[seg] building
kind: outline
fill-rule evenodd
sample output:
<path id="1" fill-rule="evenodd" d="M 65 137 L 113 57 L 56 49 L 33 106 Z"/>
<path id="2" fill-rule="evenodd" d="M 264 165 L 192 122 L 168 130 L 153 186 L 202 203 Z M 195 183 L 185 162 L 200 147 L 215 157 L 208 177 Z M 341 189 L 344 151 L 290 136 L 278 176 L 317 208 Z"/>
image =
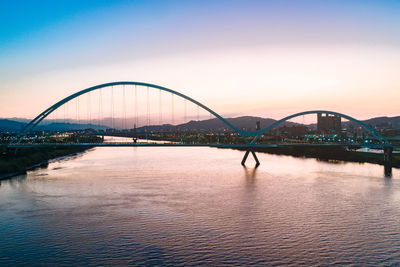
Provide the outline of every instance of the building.
<path id="1" fill-rule="evenodd" d="M 340 133 L 342 128 L 341 125 L 341 117 L 339 116 L 326 114 L 318 113 L 317 116 L 317 129 L 319 134 L 339 133 Z"/>

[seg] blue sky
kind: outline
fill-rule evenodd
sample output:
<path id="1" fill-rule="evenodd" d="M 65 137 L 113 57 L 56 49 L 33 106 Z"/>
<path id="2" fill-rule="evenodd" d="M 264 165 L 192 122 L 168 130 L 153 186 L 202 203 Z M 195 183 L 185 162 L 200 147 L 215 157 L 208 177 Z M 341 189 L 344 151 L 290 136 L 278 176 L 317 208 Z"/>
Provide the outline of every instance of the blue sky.
<path id="1" fill-rule="evenodd" d="M 355 97 L 363 91 L 371 98 L 376 89 L 388 96 L 399 90 L 398 80 L 395 76 L 400 45 L 400 1 L 17 1 L 2 1 L 0 11 L 0 73 L 1 84 L 0 117 L 29 116 L 14 106 L 25 103 L 20 94 L 34 97 L 36 88 L 43 88 L 43 92 L 51 92 L 48 98 L 38 100 L 28 113 L 36 113 L 61 97 L 90 85 L 119 79 L 126 80 L 140 80 L 156 83 L 177 89 L 184 88 L 185 93 L 201 99 L 225 113 L 241 115 L 248 112 L 252 114 L 278 116 L 291 110 L 298 111 L 302 108 L 329 107 L 346 111 L 346 106 L 331 103 L 328 95 L 312 101 L 306 95 L 328 90 L 338 86 Z M 265 97 L 265 101 L 255 103 L 240 90 L 249 78 L 253 81 L 250 92 Z M 282 103 L 281 108 L 270 104 L 267 99 L 279 85 L 288 97 L 272 96 L 274 102 Z M 369 98 L 362 96 L 362 101 L 367 104 L 349 112 L 367 115 Z M 396 107 L 379 106 L 388 115 L 396 114 Z M 386 71 L 381 73 L 368 66 L 368 62 Z M 370 73 L 376 73 L 369 82 L 361 80 Z M 239 106 L 244 96 L 252 105 Z M 285 77 L 293 77 L 297 82 L 289 83 Z M 227 99 L 223 96 L 232 91 L 237 92 Z M 346 75 L 350 69 L 354 71 L 353 78 Z M 264 114 L 262 104 L 270 107 Z M 388 100 L 382 95 L 382 103 Z M 309 78 L 304 80 L 298 77 L 305 76 Z M 237 68 L 231 68 L 232 64 L 237 64 Z M 327 78 L 322 80 L 314 76 Z"/>

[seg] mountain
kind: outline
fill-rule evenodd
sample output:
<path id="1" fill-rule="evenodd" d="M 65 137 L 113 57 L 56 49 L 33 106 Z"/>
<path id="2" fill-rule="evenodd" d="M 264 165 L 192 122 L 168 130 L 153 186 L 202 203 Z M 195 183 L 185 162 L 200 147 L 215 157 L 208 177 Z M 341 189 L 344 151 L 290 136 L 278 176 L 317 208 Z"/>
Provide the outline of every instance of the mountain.
<path id="1" fill-rule="evenodd" d="M 195 130 L 200 131 L 222 131 L 226 129 L 229 130 L 231 129 L 223 122 L 216 118 L 206 120 L 198 121 L 191 121 L 187 123 L 181 124 L 175 126 L 168 124 L 163 125 L 159 125 L 145 126 L 137 128 L 138 131 L 164 131 L 178 130 L 189 131 Z M 225 119 L 231 124 L 239 129 L 254 130 L 256 129 L 256 122 L 260 120 L 260 127 L 264 128 L 270 125 L 276 121 L 276 120 L 268 118 L 255 117 L 251 116 L 241 116 L 243 117 L 229 118 Z M 280 126 L 289 126 L 300 125 L 292 122 L 285 122 Z"/>
<path id="2" fill-rule="evenodd" d="M 380 127 L 386 127 L 391 126 L 396 129 L 400 129 L 400 116 L 392 117 L 388 117 L 384 116 L 386 117 L 378 117 L 362 121 L 368 125 Z"/>
<path id="3" fill-rule="evenodd" d="M 0 119 L 0 131 L 10 132 L 14 132 L 19 131 L 25 126 L 25 123 L 20 122 L 12 120 L 6 119 Z"/>
<path id="4" fill-rule="evenodd" d="M 400 130 L 400 116 L 390 117 L 385 116 L 383 117 L 377 117 L 365 120 L 361 120 L 361 122 L 373 127 L 378 127 L 389 128 L 393 127 L 395 129 Z M 342 119 L 342 127 L 346 128 L 349 127 L 357 127 L 356 123 L 351 121 L 343 121 Z M 317 129 L 317 123 L 315 123 L 307 125 L 310 129 L 315 130 Z"/>
<path id="5" fill-rule="evenodd" d="M 79 130 L 88 129 L 101 130 L 105 130 L 110 127 L 101 125 L 87 124 L 66 123 L 64 123 L 58 122 L 55 122 L 44 125 L 40 125 L 40 123 L 35 129 L 39 130 L 56 131 L 64 131 Z"/>
<path id="6" fill-rule="evenodd" d="M 219 131 L 230 128 L 218 119 L 214 118 L 215 119 L 211 119 L 199 121 L 191 121 L 187 123 L 175 126 L 171 125 L 162 125 L 146 126 L 138 128 L 139 131 L 145 130 L 152 131 L 170 131 L 175 128 L 182 130 L 192 130 Z M 256 122 L 260 120 L 260 125 L 261 129 L 266 127 L 277 121 L 277 120 L 269 118 L 265 118 L 249 116 L 241 116 L 243 117 L 229 118 L 225 119 L 234 126 L 240 129 L 252 130 L 256 130 Z M 400 115 L 395 117 L 377 117 L 362 121 L 363 122 L 373 127 L 392 127 L 396 129 L 400 129 Z M 289 127 L 298 125 L 302 125 L 300 123 L 288 122 L 283 122 L 279 127 L 287 126 Z M 314 123 L 306 125 L 311 129 L 316 130 L 318 124 Z M 355 125 L 355 123 L 351 122 L 342 122 L 343 126 Z"/>
<path id="7" fill-rule="evenodd" d="M 57 131 L 63 131 L 78 130 L 87 129 L 104 130 L 110 127 L 105 126 L 101 125 L 86 124 L 66 123 L 65 123 L 64 123 L 55 122 L 43 125 L 39 124 L 35 129 L 36 130 Z M 0 132 L 19 132 L 27 123 L 20 122 L 7 119 L 0 119 Z"/>
<path id="8" fill-rule="evenodd" d="M 176 125 L 167 124 L 161 125 L 142 126 L 137 128 L 138 131 L 151 131 L 155 132 L 160 131 L 173 131 L 177 130 L 188 131 L 194 130 L 203 131 L 218 131 L 229 130 L 229 127 L 216 118 L 198 121 L 190 121 L 187 123 Z M 241 116 L 243 117 L 229 118 L 225 119 L 231 124 L 239 129 L 254 130 L 256 129 L 256 122 L 260 120 L 260 127 L 265 128 L 278 120 L 273 119 L 249 116 Z M 64 123 L 60 122 L 50 122 L 50 123 L 37 126 L 36 129 L 39 130 L 65 131 L 81 129 L 87 129 L 104 130 L 110 128 L 109 126 L 90 124 Z M 396 129 L 400 129 L 400 116 L 394 117 L 377 117 L 362 121 L 363 122 L 374 127 L 392 127 Z M 7 132 L 16 132 L 21 130 L 26 123 L 24 119 L 18 119 L 18 121 L 7 119 L 0 119 L 0 131 Z M 279 126 L 289 126 L 289 127 L 302 124 L 291 122 L 285 122 Z M 352 122 L 342 122 L 343 126 L 347 127 L 350 125 L 356 125 Z M 307 125 L 310 129 L 316 129 L 316 123 Z"/>
<path id="9" fill-rule="evenodd" d="M 23 123 L 28 123 L 32 120 L 31 119 L 21 118 L 15 117 L 11 117 L 13 118 L 7 118 L 5 119 L 10 120 Z"/>

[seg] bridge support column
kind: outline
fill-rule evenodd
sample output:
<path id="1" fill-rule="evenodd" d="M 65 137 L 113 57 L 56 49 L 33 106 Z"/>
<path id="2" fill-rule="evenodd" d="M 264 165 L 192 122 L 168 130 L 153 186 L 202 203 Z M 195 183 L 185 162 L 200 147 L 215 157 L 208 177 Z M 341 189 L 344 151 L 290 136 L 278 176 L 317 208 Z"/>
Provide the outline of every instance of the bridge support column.
<path id="1" fill-rule="evenodd" d="M 391 147 L 384 147 L 384 169 L 385 177 L 391 177 L 392 175 L 392 154 L 393 148 Z"/>
<path id="2" fill-rule="evenodd" d="M 251 152 L 256 162 L 256 165 L 254 166 L 258 167 L 260 164 L 260 163 L 254 151 L 255 150 L 247 150 L 241 162 L 241 165 L 245 166 L 245 163 L 247 159 L 250 152 Z"/>
<path id="3" fill-rule="evenodd" d="M 250 152 L 251 151 L 247 150 L 241 162 L 241 165 L 245 166 L 245 163 Z"/>

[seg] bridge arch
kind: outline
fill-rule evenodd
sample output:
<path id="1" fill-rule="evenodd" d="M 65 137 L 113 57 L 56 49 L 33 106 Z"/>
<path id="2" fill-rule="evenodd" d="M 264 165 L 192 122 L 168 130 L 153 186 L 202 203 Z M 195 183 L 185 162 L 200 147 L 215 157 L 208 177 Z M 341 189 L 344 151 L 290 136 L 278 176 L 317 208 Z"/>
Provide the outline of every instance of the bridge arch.
<path id="1" fill-rule="evenodd" d="M 285 122 L 293 118 L 305 115 L 322 113 L 339 116 L 348 120 L 354 122 L 362 127 L 369 132 L 384 144 L 391 146 L 391 144 L 389 140 L 383 136 L 377 131 L 366 124 L 348 115 L 332 111 L 322 110 L 312 110 L 310 111 L 306 111 L 293 114 L 283 118 L 264 128 L 257 131 L 255 131 L 251 132 L 251 135 L 255 136 L 259 136 L 267 132 Z M 254 141 L 251 143 L 254 143 L 255 139 Z"/>
<path id="2" fill-rule="evenodd" d="M 158 89 L 167 92 L 171 93 L 189 101 L 200 107 L 216 117 L 232 130 L 240 135 L 247 145 L 254 144 L 258 137 L 285 122 L 293 118 L 304 115 L 323 113 L 340 116 L 361 126 L 384 144 L 391 146 L 390 141 L 368 125 L 352 117 L 344 114 L 332 111 L 322 110 L 313 110 L 296 113 L 283 118 L 268 126 L 262 129 L 254 131 L 248 131 L 240 129 L 230 123 L 220 115 L 211 109 L 190 97 L 171 89 L 161 86 L 149 83 L 129 81 L 118 81 L 114 82 L 106 83 L 87 88 L 77 92 L 59 101 L 45 110 L 31 121 L 23 128 L 19 139 L 13 139 L 10 144 L 16 143 L 20 143 L 26 133 L 40 123 L 44 119 L 61 106 L 75 98 L 92 91 L 107 87 L 122 85 L 135 85 Z M 251 143 L 245 138 L 249 136 L 254 136 L 256 137 Z"/>
<path id="3" fill-rule="evenodd" d="M 31 121 L 22 129 L 20 137 L 18 140 L 15 139 L 10 142 L 12 145 L 16 140 L 18 144 L 24 138 L 25 134 L 36 126 L 44 119 L 61 106 L 71 100 L 89 92 L 107 87 L 115 86 L 120 85 L 134 85 L 141 86 L 158 89 L 167 92 L 171 93 L 189 101 L 200 107 L 213 115 L 235 132 L 239 133 L 240 135 L 247 144 L 249 144 L 248 140 L 244 137 L 252 132 L 239 129 L 230 123 L 220 115 L 211 109 L 199 102 L 190 97 L 183 94 L 174 90 L 161 86 L 153 84 L 141 82 L 127 81 L 118 81 L 114 82 L 106 83 L 87 88 L 77 92 L 59 101 L 45 110 L 36 117 Z"/>

